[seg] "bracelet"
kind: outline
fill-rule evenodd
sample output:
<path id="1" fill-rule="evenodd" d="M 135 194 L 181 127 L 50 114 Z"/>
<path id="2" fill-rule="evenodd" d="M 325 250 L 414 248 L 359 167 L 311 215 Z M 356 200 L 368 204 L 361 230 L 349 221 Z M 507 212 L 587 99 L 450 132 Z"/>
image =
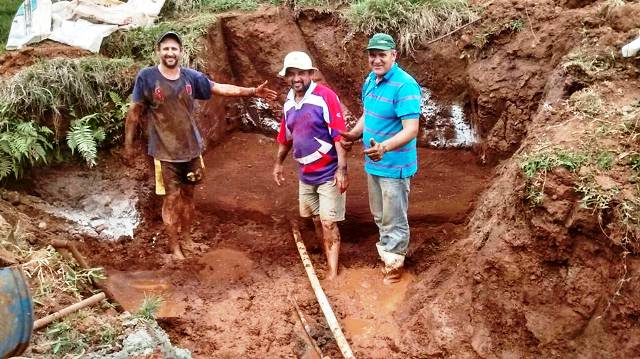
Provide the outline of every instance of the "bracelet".
<path id="1" fill-rule="evenodd" d="M 250 95 L 255 96 L 257 92 L 257 88 L 253 87 L 254 88 L 250 88 L 252 89 L 252 94 Z"/>

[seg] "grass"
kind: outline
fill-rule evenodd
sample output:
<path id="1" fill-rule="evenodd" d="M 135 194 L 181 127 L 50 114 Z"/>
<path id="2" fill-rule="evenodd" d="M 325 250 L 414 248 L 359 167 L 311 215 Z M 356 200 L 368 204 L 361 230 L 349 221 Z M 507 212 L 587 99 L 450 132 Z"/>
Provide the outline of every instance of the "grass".
<path id="1" fill-rule="evenodd" d="M 197 55 L 202 48 L 201 38 L 206 34 L 208 28 L 217 22 L 215 15 L 209 14 L 201 14 L 189 18 L 185 18 L 178 20 L 161 22 L 155 25 L 145 28 L 138 28 L 127 31 L 119 31 L 111 35 L 104 40 L 101 51 L 105 55 L 116 58 L 131 58 L 146 65 L 151 65 L 157 63 L 155 52 L 155 43 L 158 37 L 163 33 L 170 30 L 178 32 L 181 36 L 183 41 L 183 65 L 193 68 L 200 69 L 204 69 L 204 63 Z"/>
<path id="2" fill-rule="evenodd" d="M 526 23 L 524 19 L 518 18 L 517 19 L 507 20 L 499 22 L 486 24 L 475 34 L 472 43 L 476 48 L 481 49 L 487 44 L 504 32 L 508 32 L 513 33 L 522 31 L 525 27 Z"/>
<path id="3" fill-rule="evenodd" d="M 363 0 L 352 4 L 342 14 L 343 18 L 352 28 L 352 35 L 357 32 L 362 32 L 368 35 L 378 32 L 388 32 L 395 35 L 398 47 L 403 53 L 411 53 L 415 45 L 434 39 L 478 18 L 478 12 L 465 0 Z"/>
<path id="4" fill-rule="evenodd" d="M 588 209 L 592 209 L 595 211 L 601 211 L 611 207 L 610 206 L 613 199 L 620 191 L 620 187 L 616 186 L 608 188 L 603 187 L 595 181 L 593 176 L 590 175 L 580 178 L 576 186 L 576 191 L 582 195 L 581 202 L 582 208 Z"/>
<path id="5" fill-rule="evenodd" d="M 54 59 L 41 62 L 22 70 L 9 79 L 0 84 L 0 179 L 12 175 L 19 177 L 25 167 L 48 163 L 50 157 L 64 158 L 60 140 L 66 139 L 71 152 L 77 151 L 90 165 L 95 164 L 98 143 L 108 138 L 109 145 L 120 139 L 123 123 L 127 108 L 124 94 L 129 93 L 133 83 L 133 61 L 129 59 L 110 59 L 98 56 L 75 59 Z"/>
<path id="6" fill-rule="evenodd" d="M 262 1 L 252 0 L 168 0 L 165 4 L 162 10 L 163 14 L 177 14 L 195 10 L 206 10 L 210 12 L 221 12 L 233 10 L 251 11 L 256 9 Z"/>
<path id="7" fill-rule="evenodd" d="M 140 307 L 136 313 L 136 316 L 145 319 L 150 320 L 155 318 L 163 302 L 163 298 L 158 296 L 145 296 L 145 297 Z"/>
<path id="8" fill-rule="evenodd" d="M 571 98 L 572 110 L 576 116 L 584 116 L 593 117 L 599 115 L 588 123 L 583 121 L 585 128 L 584 132 L 576 138 L 577 147 L 571 150 L 559 148 L 554 148 L 531 152 L 521 158 L 520 168 L 525 180 L 524 198 L 531 206 L 540 206 L 545 200 L 545 186 L 549 172 L 558 167 L 563 167 L 569 170 L 574 184 L 573 188 L 578 195 L 580 208 L 591 209 L 597 218 L 604 235 L 614 243 L 621 246 L 627 252 L 629 243 L 637 251 L 640 235 L 640 102 L 624 106 L 605 108 L 597 92 L 587 88 Z"/>
<path id="9" fill-rule="evenodd" d="M 533 154 L 526 156 L 521 163 L 520 168 L 525 176 L 526 182 L 526 198 L 532 206 L 540 205 L 544 200 L 544 191 L 547 174 L 555 168 L 560 167 L 565 168 L 575 173 L 589 158 L 583 153 L 560 149 L 555 149 L 544 152 Z"/>
<path id="10" fill-rule="evenodd" d="M 0 105 L 5 105 L 7 110 L 5 114 L 9 119 L 32 120 L 54 127 L 57 132 L 61 130 L 55 118 L 73 113 L 80 116 L 102 110 L 104 105 L 110 102 L 109 92 L 116 92 L 120 94 L 128 93 L 133 86 L 133 61 L 129 59 L 111 59 L 97 56 L 74 59 L 53 59 L 41 62 L 22 70 L 0 86 Z M 45 119 L 54 117 L 52 124 Z"/>
<path id="11" fill-rule="evenodd" d="M 0 3 L 0 54 L 4 53 L 10 30 L 13 19 L 17 11 L 19 4 L 23 1 L 19 0 L 2 0 Z"/>
<path id="12" fill-rule="evenodd" d="M 604 112 L 604 102 L 599 93 L 595 90 L 590 88 L 586 88 L 575 92 L 569 97 L 569 102 L 574 112 L 574 113 L 589 117 L 594 117 L 599 115 Z"/>
<path id="13" fill-rule="evenodd" d="M 97 279 L 104 279 L 103 269 L 99 268 L 87 270 L 81 268 L 76 263 L 67 261 L 57 252 L 51 247 L 46 247 L 39 250 L 18 251 L 22 255 L 21 264 L 26 276 L 32 281 L 32 293 L 34 302 L 38 305 L 44 305 L 48 302 L 55 299 L 51 297 L 56 293 L 64 293 L 78 299 L 82 299 L 82 293 L 88 293 L 92 287 L 92 280 Z"/>
<path id="14" fill-rule="evenodd" d="M 85 353 L 88 348 L 93 352 L 100 351 L 104 353 L 113 352 L 119 350 L 121 346 L 120 341 L 124 332 L 124 328 L 117 317 L 103 316 L 97 311 L 100 309 L 86 308 L 78 312 L 70 315 L 52 324 L 46 329 L 45 336 L 48 339 L 51 353 L 57 356 L 61 356 L 67 357 L 72 354 L 76 357 Z"/>
<path id="15" fill-rule="evenodd" d="M 588 49 L 581 47 L 579 47 L 570 52 L 567 56 L 567 60 L 562 65 L 563 69 L 567 72 L 579 78 L 589 80 L 596 76 L 600 73 L 609 69 L 612 68 L 616 60 L 615 52 L 611 48 L 607 51 L 597 51 L 594 49 Z"/>

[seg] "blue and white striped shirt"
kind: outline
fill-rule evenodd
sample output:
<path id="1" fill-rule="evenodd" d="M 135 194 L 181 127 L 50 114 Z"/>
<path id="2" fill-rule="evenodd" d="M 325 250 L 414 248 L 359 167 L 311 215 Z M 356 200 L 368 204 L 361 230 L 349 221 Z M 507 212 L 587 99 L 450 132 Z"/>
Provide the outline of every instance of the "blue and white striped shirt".
<path id="1" fill-rule="evenodd" d="M 376 75 L 372 71 L 366 78 L 362 88 L 362 99 L 365 114 L 364 121 L 363 143 L 365 148 L 370 148 L 370 139 L 374 138 L 376 142 L 381 142 L 392 137 L 403 129 L 402 120 L 419 120 L 420 112 L 421 90 L 415 79 L 395 63 L 379 83 L 376 83 Z M 374 162 L 365 156 L 365 171 L 372 175 L 393 178 L 406 178 L 415 174 L 417 170 L 417 160 L 416 139 L 414 138 L 405 145 L 392 151 L 387 152 L 380 161 Z"/>

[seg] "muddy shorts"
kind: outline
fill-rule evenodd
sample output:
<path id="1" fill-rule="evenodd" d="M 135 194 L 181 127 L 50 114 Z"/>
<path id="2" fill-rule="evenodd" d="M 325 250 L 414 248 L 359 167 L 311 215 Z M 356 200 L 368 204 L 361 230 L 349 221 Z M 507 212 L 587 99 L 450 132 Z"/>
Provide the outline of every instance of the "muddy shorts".
<path id="1" fill-rule="evenodd" d="M 321 220 L 336 222 L 344 220 L 345 214 L 346 193 L 340 193 L 339 187 L 330 181 L 320 185 L 310 185 L 299 181 L 299 197 L 300 215 L 303 217 L 309 217 L 319 215 Z"/>
<path id="2" fill-rule="evenodd" d="M 156 192 L 157 195 L 163 195 L 177 191 L 181 186 L 188 185 L 194 185 L 200 182 L 204 175 L 204 162 L 201 155 L 187 162 L 170 162 L 154 159 L 155 174 Z"/>

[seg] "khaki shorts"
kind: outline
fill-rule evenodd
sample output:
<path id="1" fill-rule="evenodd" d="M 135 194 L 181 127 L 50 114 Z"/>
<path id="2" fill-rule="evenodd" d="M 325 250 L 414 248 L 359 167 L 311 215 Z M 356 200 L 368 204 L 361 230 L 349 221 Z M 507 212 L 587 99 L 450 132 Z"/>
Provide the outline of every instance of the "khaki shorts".
<path id="1" fill-rule="evenodd" d="M 155 174 L 156 192 L 157 195 L 164 195 L 175 192 L 182 186 L 187 185 L 194 185 L 200 182 L 204 175 L 204 162 L 201 156 L 200 156 L 187 162 L 170 162 L 154 159 Z"/>
<path id="2" fill-rule="evenodd" d="M 339 188 L 331 181 L 325 183 L 320 185 L 310 185 L 299 181 L 299 195 L 300 215 L 303 217 L 309 217 L 319 215 L 321 220 L 336 222 L 345 220 L 345 211 L 346 193 L 340 193 Z"/>

